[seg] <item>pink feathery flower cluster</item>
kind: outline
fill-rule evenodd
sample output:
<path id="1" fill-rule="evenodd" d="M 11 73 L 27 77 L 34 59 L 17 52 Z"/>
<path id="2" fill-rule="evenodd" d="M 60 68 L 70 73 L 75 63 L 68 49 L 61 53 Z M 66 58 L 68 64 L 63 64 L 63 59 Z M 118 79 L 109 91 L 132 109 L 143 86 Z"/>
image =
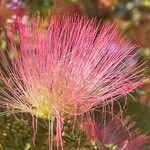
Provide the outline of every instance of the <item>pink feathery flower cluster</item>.
<path id="1" fill-rule="evenodd" d="M 118 34 L 117 30 L 114 24 L 102 23 L 97 23 L 92 19 L 88 19 L 84 17 L 75 16 L 71 17 L 66 17 L 52 16 L 48 28 L 43 28 L 39 20 L 33 19 L 29 24 L 23 24 L 22 21 L 18 21 L 7 28 L 7 36 L 9 37 L 10 47 L 12 51 L 16 53 L 18 51 L 17 57 L 10 62 L 4 52 L 1 55 L 1 61 L 5 71 L 0 70 L 2 80 L 6 88 L 1 89 L 0 103 L 0 107 L 12 108 L 15 112 L 26 112 L 31 114 L 36 117 L 52 120 L 56 119 L 57 125 L 56 127 L 58 143 L 62 143 L 61 133 L 63 126 L 63 119 L 68 116 L 76 116 L 92 110 L 98 104 L 102 107 L 127 94 L 142 84 L 142 74 L 141 65 L 137 66 L 137 60 L 139 52 L 136 46 L 132 44 Z M 16 43 L 16 37 L 20 40 Z"/>

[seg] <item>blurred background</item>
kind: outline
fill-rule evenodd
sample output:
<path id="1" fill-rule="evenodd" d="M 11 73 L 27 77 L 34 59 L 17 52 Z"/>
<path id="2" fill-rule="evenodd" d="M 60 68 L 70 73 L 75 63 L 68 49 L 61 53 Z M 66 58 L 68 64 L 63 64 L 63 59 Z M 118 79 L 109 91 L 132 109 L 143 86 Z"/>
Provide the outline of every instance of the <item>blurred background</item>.
<path id="1" fill-rule="evenodd" d="M 7 43 L 5 42 L 4 29 L 5 25 L 13 20 L 18 18 L 22 18 L 26 20 L 30 19 L 33 15 L 38 14 L 44 18 L 45 18 L 46 23 L 50 16 L 56 14 L 62 15 L 64 13 L 68 13 L 72 14 L 77 13 L 90 17 L 96 16 L 100 20 L 106 22 L 111 22 L 115 21 L 118 25 L 119 31 L 129 38 L 132 42 L 142 47 L 140 59 L 146 61 L 145 68 L 146 66 L 145 73 L 146 78 L 144 85 L 133 93 L 134 98 L 129 99 L 125 110 L 125 114 L 131 116 L 136 123 L 142 132 L 147 132 L 150 136 L 150 0 L 53 0 L 0 0 L 0 50 L 7 49 Z M 15 116 L 8 113 L 4 116 L 0 116 L 0 150 L 5 148 L 8 150 L 26 150 L 31 149 L 31 136 L 32 132 L 29 125 L 31 122 L 26 115 Z M 42 136 L 43 138 L 39 140 L 40 149 L 45 149 L 44 146 L 45 141 L 43 134 L 47 134 L 44 127 L 40 132 L 38 136 Z"/>

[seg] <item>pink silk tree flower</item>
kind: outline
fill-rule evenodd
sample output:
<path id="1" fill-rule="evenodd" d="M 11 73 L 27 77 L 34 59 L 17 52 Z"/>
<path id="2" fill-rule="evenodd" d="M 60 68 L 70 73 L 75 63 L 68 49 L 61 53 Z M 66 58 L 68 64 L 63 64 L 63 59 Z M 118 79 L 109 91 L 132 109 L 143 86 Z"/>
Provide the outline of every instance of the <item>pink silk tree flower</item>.
<path id="1" fill-rule="evenodd" d="M 61 132 L 63 127 L 63 119 L 68 116 L 76 116 L 92 110 L 98 104 L 102 107 L 127 94 L 142 84 L 142 64 L 137 67 L 137 59 L 139 54 L 139 50 L 136 50 L 137 47 L 129 42 L 118 34 L 114 24 L 102 23 L 97 24 L 95 20 L 77 16 L 67 17 L 52 16 L 48 28 L 42 28 L 39 20 L 33 19 L 29 24 L 24 24 L 20 21 L 15 22 L 7 28 L 7 35 L 9 39 L 10 48 L 15 54 L 17 51 L 17 56 L 13 61 L 8 61 L 6 54 L 1 51 L 1 63 L 5 71 L 1 71 L 1 80 L 4 84 L 5 88 L 1 89 L 0 104 L 1 107 L 10 108 L 17 112 L 24 112 L 31 113 L 33 116 L 51 120 L 56 119 L 57 125 L 56 129 L 57 133 L 57 141 L 62 144 Z M 20 40 L 16 44 L 16 37 Z"/>
<path id="2" fill-rule="evenodd" d="M 95 139 L 98 141 L 99 145 L 102 149 L 105 147 L 115 150 L 142 150 L 148 148 L 147 139 L 149 138 L 145 135 L 140 133 L 136 127 L 135 129 L 135 123 L 130 120 L 132 119 L 126 118 L 121 118 L 118 116 L 113 116 L 114 117 L 110 119 L 104 123 L 102 123 L 98 125 L 94 124 L 95 128 Z"/>

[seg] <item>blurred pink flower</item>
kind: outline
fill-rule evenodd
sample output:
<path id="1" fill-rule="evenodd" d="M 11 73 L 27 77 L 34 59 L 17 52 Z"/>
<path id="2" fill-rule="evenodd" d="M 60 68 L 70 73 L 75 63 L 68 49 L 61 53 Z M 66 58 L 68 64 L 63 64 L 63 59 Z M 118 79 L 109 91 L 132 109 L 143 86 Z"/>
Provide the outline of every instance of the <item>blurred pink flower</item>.
<path id="1" fill-rule="evenodd" d="M 148 141 L 148 136 L 145 134 L 141 134 L 139 130 L 135 127 L 135 123 L 128 117 L 126 117 L 122 118 L 122 115 L 118 114 L 119 115 L 113 115 L 109 116 L 108 113 L 106 118 L 105 116 L 105 119 L 99 123 L 96 122 L 92 119 L 88 117 L 84 118 L 81 125 L 81 129 L 86 132 L 89 138 L 89 142 L 90 141 L 96 145 L 101 150 L 105 150 L 103 149 L 107 148 L 111 150 L 146 150 L 149 148 Z"/>
<path id="2" fill-rule="evenodd" d="M 142 84 L 142 74 L 141 65 L 137 66 L 137 59 L 140 50 L 135 51 L 136 46 L 129 43 L 126 39 L 122 38 L 117 34 L 117 30 L 114 24 L 97 24 L 95 20 L 90 20 L 84 17 L 75 16 L 71 17 L 60 17 L 58 16 L 51 19 L 48 28 L 42 28 L 40 21 L 34 19 L 28 24 L 24 24 L 20 21 L 16 22 L 7 29 L 7 33 L 12 51 L 16 53 L 19 47 L 18 57 L 13 61 L 10 66 L 4 53 L 1 54 L 1 61 L 6 70 L 5 72 L 1 71 L 1 80 L 5 83 L 6 89 L 2 89 L 2 94 L 0 98 L 0 103 L 1 107 L 12 108 L 17 111 L 30 113 L 34 116 L 54 120 L 56 117 L 57 123 L 57 142 L 62 144 L 61 133 L 63 126 L 63 118 L 69 115 L 75 116 L 91 110 L 100 103 L 102 107 L 130 92 Z M 20 40 L 16 43 L 16 37 Z M 6 73 L 10 75 L 7 78 Z M 131 61 L 133 57 L 135 61 Z"/>
<path id="3" fill-rule="evenodd" d="M 6 19 L 10 21 L 14 20 L 18 18 L 23 18 L 25 15 L 25 9 L 24 5 L 20 2 L 19 1 L 7 0 L 2 0 L 0 3 L 0 7 L 1 5 L 0 9 L 3 9 L 0 11 L 6 11 L 4 12 L 9 13 L 9 17 L 8 15 Z M 1 17 L 2 15 L 2 17 L 6 15 L 5 13 L 3 14 L 4 13 L 0 14 Z"/>
<path id="4" fill-rule="evenodd" d="M 97 126 L 95 122 L 95 140 L 96 138 L 99 144 L 100 142 L 100 146 L 104 146 L 113 148 L 113 147 L 118 150 L 141 150 L 147 146 L 147 136 L 143 134 L 139 134 L 141 133 L 135 128 L 134 122 L 133 122 L 128 118 L 121 118 L 118 116 L 113 116 L 112 119 L 110 119 L 104 123 L 102 123 L 98 125 Z"/>
<path id="5" fill-rule="evenodd" d="M 20 2 L 16 2 L 12 1 L 7 4 L 10 5 L 15 15 L 15 18 L 21 18 L 25 16 L 25 9 L 24 5 Z"/>

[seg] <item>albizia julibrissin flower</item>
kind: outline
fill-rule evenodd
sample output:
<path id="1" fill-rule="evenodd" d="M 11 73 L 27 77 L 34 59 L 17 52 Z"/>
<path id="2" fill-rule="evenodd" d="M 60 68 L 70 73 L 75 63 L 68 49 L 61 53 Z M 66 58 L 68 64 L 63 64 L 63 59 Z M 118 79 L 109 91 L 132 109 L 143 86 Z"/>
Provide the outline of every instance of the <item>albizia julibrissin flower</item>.
<path id="1" fill-rule="evenodd" d="M 1 54 L 1 62 L 6 71 L 1 71 L 1 79 L 6 86 L 2 90 L 2 94 L 0 98 L 0 106 L 3 107 L 12 108 L 17 111 L 30 113 L 34 116 L 51 120 L 57 119 L 57 138 L 59 143 L 62 143 L 61 136 L 61 131 L 63 127 L 63 118 L 69 115 L 75 116 L 91 110 L 97 105 L 103 106 L 119 98 L 137 88 L 142 83 L 141 74 L 142 76 L 141 65 L 137 66 L 137 60 L 139 52 L 135 50 L 136 46 L 132 44 L 125 39 L 120 37 L 118 34 L 114 24 L 97 24 L 96 21 L 88 19 L 84 17 L 75 16 L 71 17 L 63 17 L 55 16 L 51 18 L 48 28 L 42 28 L 40 21 L 33 19 L 29 24 L 24 24 L 20 21 L 13 23 L 7 30 L 7 35 L 9 38 L 10 47 L 13 52 L 19 51 L 16 59 L 11 62 L 7 61 L 8 60 L 4 53 Z M 20 38 L 16 45 L 16 37 Z"/>
<path id="2" fill-rule="evenodd" d="M 95 128 L 95 133 L 94 131 L 95 136 L 94 137 L 97 141 L 100 148 L 101 149 L 108 148 L 114 150 L 139 150 L 148 149 L 148 145 L 147 141 L 148 137 L 146 135 L 142 134 L 140 134 L 139 130 L 135 127 L 135 123 L 129 118 L 122 118 L 122 119 L 117 115 L 118 116 L 114 116 L 110 119 L 104 123 L 96 124 L 97 123 L 90 124 L 93 126 L 90 126 Z"/>

